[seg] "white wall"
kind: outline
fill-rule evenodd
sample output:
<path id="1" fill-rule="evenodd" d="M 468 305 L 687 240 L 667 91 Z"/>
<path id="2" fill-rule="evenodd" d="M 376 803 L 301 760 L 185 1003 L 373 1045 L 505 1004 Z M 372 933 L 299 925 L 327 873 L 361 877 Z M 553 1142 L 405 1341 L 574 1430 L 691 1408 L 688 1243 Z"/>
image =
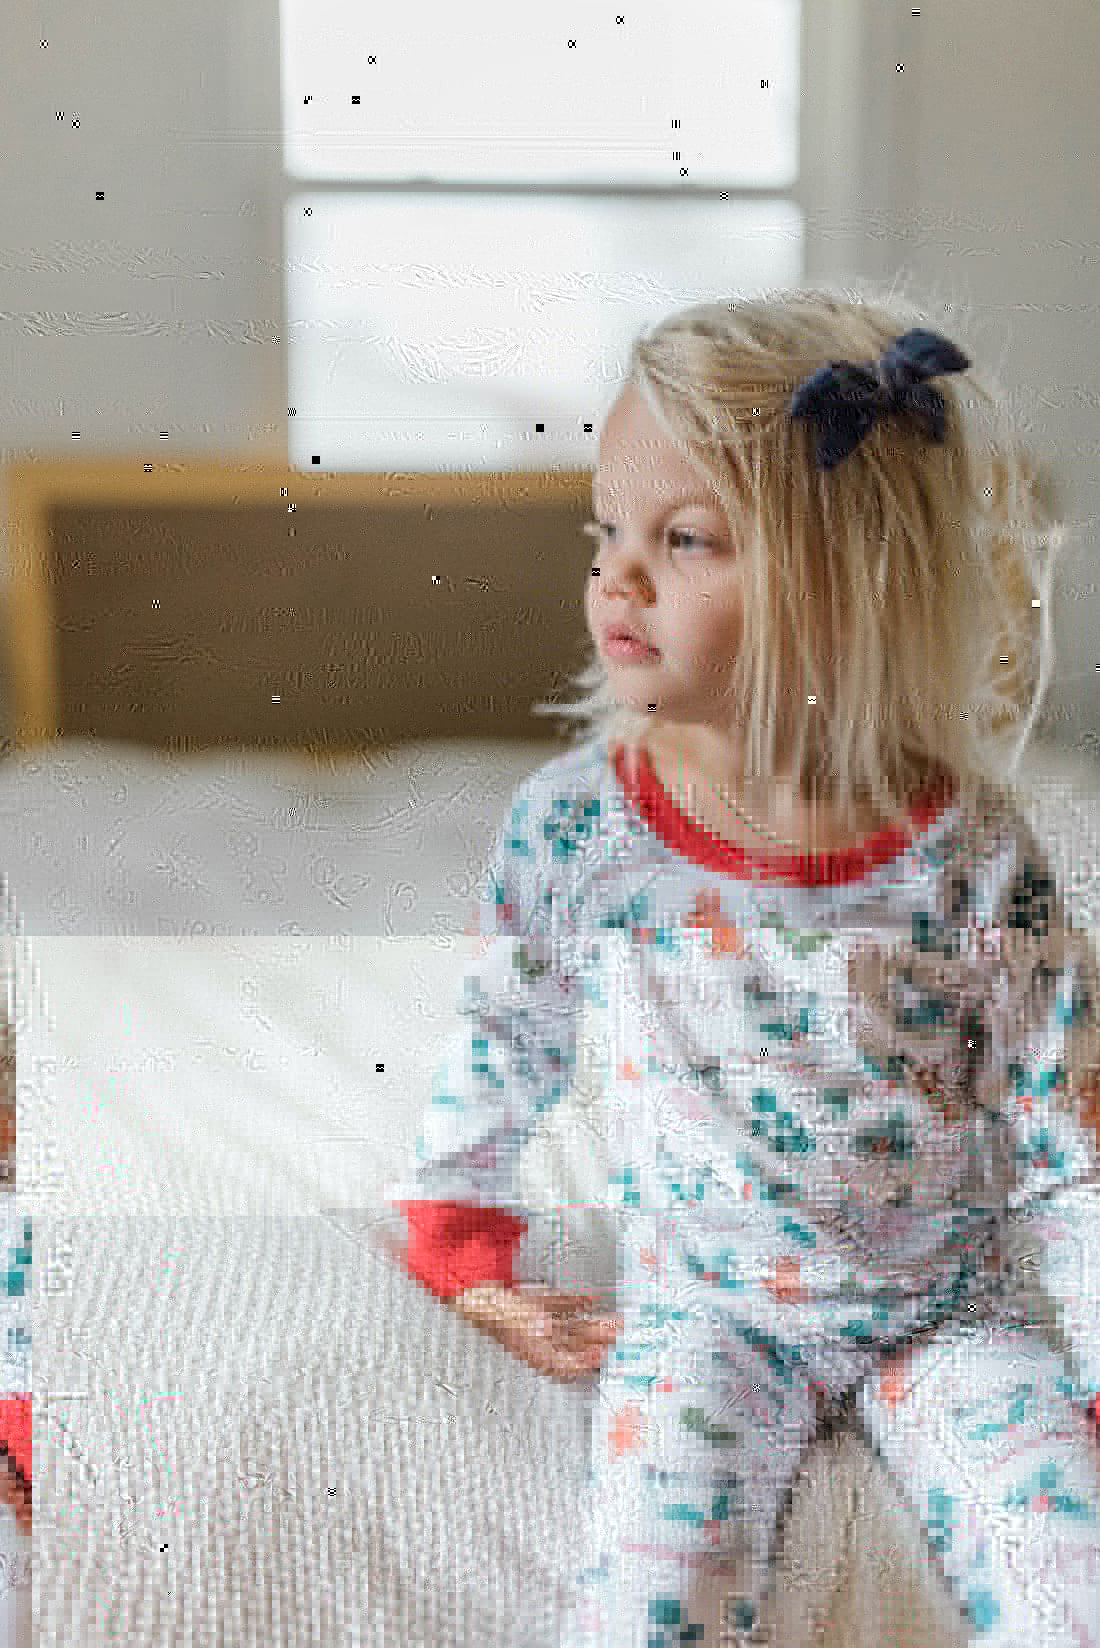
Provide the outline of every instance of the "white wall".
<path id="1" fill-rule="evenodd" d="M 164 448 L 174 454 L 286 461 L 279 176 L 279 66 L 276 0 L 196 0 L 182 11 L 117 0 L 109 7 L 71 0 L 59 10 L 8 7 L 0 27 L 0 93 L 3 110 L 3 249 L 0 253 L 0 455 L 4 460 Z M 1050 703 L 1055 731 L 1067 741 L 1100 724 L 1100 597 L 1086 593 L 1096 585 L 1098 322 L 1096 303 L 1100 216 L 1095 157 L 1100 149 L 1095 67 L 1100 58 L 1100 11 L 1088 0 L 919 0 L 920 18 L 895 0 L 807 0 L 811 48 L 830 57 L 827 139 L 807 161 L 811 277 L 905 279 L 923 299 L 936 300 L 949 333 L 951 304 L 967 303 L 984 329 L 990 362 L 1012 390 L 1036 454 L 1056 479 L 1060 512 L 1085 530 L 1063 559 L 1054 616 L 1059 657 Z"/>

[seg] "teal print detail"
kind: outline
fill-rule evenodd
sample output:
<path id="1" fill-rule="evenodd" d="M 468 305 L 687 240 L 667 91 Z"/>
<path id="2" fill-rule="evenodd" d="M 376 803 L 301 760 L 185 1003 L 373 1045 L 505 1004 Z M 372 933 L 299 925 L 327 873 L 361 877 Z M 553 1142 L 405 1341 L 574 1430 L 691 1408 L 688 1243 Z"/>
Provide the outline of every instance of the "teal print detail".
<path id="1" fill-rule="evenodd" d="M 503 930 L 514 917 L 514 906 L 508 895 L 507 889 L 495 874 L 491 873 L 490 884 L 490 890 L 495 912 L 494 929 Z"/>
<path id="2" fill-rule="evenodd" d="M 551 861 L 567 860 L 576 855 L 580 843 L 591 839 L 600 814 L 599 800 L 577 801 L 559 797 L 552 803 L 551 816 L 543 822 L 543 836 L 551 845 Z"/>
<path id="3" fill-rule="evenodd" d="M 927 843 L 919 849 L 919 858 L 925 865 L 935 868 L 941 868 L 953 857 L 957 856 L 963 849 L 965 845 L 961 828 L 956 824 L 947 828 L 938 840 Z"/>
<path id="4" fill-rule="evenodd" d="M 731 1519 L 731 1490 L 733 1494 L 733 1503 L 739 1516 L 744 1514 L 744 1497 L 742 1480 L 734 1474 L 718 1477 L 716 1486 L 727 1491 L 715 1492 L 708 1509 L 687 1503 L 665 1503 L 660 1510 L 661 1520 L 682 1525 L 686 1524 L 709 1531 L 708 1524 L 717 1526 Z M 658 1480 L 664 1488 L 672 1477 L 672 1473 L 647 1468 L 647 1475 L 651 1482 Z"/>
<path id="5" fill-rule="evenodd" d="M 989 1631 L 1000 1617 L 1000 1609 L 989 1590 L 979 1589 L 967 1594 L 965 1605 L 968 1615 L 976 1630 L 983 1633 Z"/>
<path id="6" fill-rule="evenodd" d="M 722 1447 L 740 1444 L 742 1433 L 709 1422 L 703 1408 L 693 1407 L 680 1409 L 680 1424 L 683 1429 L 695 1434 L 712 1446 Z"/>
<path id="7" fill-rule="evenodd" d="M 717 1062 L 691 1068 L 688 1079 L 692 1085 L 717 1098 L 725 1097 L 721 1066 Z"/>
<path id="8" fill-rule="evenodd" d="M 1049 927 L 1050 909 L 1056 895 L 1055 882 L 1029 861 L 1025 861 L 1011 892 L 1011 907 L 1005 918 L 1005 925 L 1037 938 L 1046 937 Z"/>
<path id="9" fill-rule="evenodd" d="M 671 1199 L 692 1206 L 697 1206 L 705 1200 L 705 1182 L 701 1180 L 696 1181 L 694 1186 L 686 1186 L 676 1179 L 669 1178 L 663 1181 Z"/>
<path id="10" fill-rule="evenodd" d="M 1040 1074 L 1032 1089 L 1034 1096 L 1044 1099 L 1048 1093 L 1065 1091 L 1065 1067 L 1060 1061 L 1056 1061 L 1052 1066 L 1041 1068 Z"/>
<path id="11" fill-rule="evenodd" d="M 675 1598 L 659 1596 L 649 1601 L 648 1616 L 651 1624 L 658 1629 L 650 1632 L 646 1648 L 671 1648 L 675 1645 L 702 1643 L 704 1638 L 704 1629 L 702 1625 L 689 1623 L 680 1601 Z"/>
<path id="12" fill-rule="evenodd" d="M 851 1320 L 840 1329 L 841 1337 L 853 1339 L 858 1346 L 865 1348 L 874 1342 L 870 1323 L 865 1319 Z M 890 1324 L 890 1309 L 887 1303 L 879 1302 L 872 1306 L 871 1321 L 881 1324 Z"/>
<path id="13" fill-rule="evenodd" d="M 689 1525 L 700 1529 L 706 1520 L 706 1513 L 699 1507 L 685 1503 L 681 1504 L 672 1503 L 663 1505 L 661 1512 L 661 1519 L 666 1522 L 683 1525 Z"/>
<path id="14" fill-rule="evenodd" d="M 811 1132 L 802 1125 L 793 1111 L 776 1112 L 774 1132 L 769 1134 L 764 1120 L 753 1120 L 750 1125 L 750 1131 L 753 1137 L 764 1137 L 777 1153 L 810 1154 L 816 1150 L 816 1142 Z M 770 1113 L 776 1111 L 776 1097 L 773 1091 L 757 1088 L 752 1095 L 752 1107 L 756 1112 Z"/>
<path id="15" fill-rule="evenodd" d="M 937 920 L 926 912 L 917 912 L 913 915 L 911 927 L 912 943 L 917 950 L 925 954 L 938 953 L 945 959 L 951 959 L 958 954 L 960 940 L 957 930 Z"/>
<path id="16" fill-rule="evenodd" d="M 551 971 L 550 963 L 542 960 L 532 958 L 529 946 L 525 943 L 517 945 L 514 953 L 517 970 L 521 979 L 527 982 L 533 982 Z"/>
<path id="17" fill-rule="evenodd" d="M 1091 1017 L 1094 1005 L 1092 995 L 1085 980 L 1078 976 L 1073 980 L 1071 1005 L 1066 1015 L 1062 1020 L 1063 1027 L 1069 1027 L 1079 1021 L 1085 1021 Z"/>
<path id="18" fill-rule="evenodd" d="M 819 999 L 815 992 L 808 992 L 809 1004 L 798 1008 L 795 1024 L 781 1018 L 758 1021 L 758 1030 L 763 1036 L 795 1042 L 803 1038 L 815 1028 L 818 1022 L 817 1010 Z M 745 983 L 743 994 L 747 1006 L 757 1012 L 768 1007 L 774 1007 L 781 1004 L 781 998 L 778 992 L 765 989 L 756 978 Z"/>
<path id="19" fill-rule="evenodd" d="M 725 1603 L 725 1624 L 735 1630 L 748 1631 L 752 1629 L 756 1621 L 756 1610 L 753 1604 L 743 1598 Z"/>
<path id="20" fill-rule="evenodd" d="M 849 1110 L 849 1095 L 846 1088 L 826 1088 L 823 1093 L 823 1101 L 837 1117 L 847 1117 Z"/>
<path id="21" fill-rule="evenodd" d="M 1087 1521 L 1096 1521 L 1097 1515 L 1095 1507 L 1088 1502 L 1069 1493 L 1059 1491 L 1063 1478 L 1063 1472 L 1055 1462 L 1047 1462 L 1012 1492 L 1004 1496 L 1002 1503 L 1008 1509 L 1030 1509 L 1043 1512 L 1052 1511 Z"/>
<path id="22" fill-rule="evenodd" d="M 697 1254 L 685 1251 L 684 1256 L 685 1267 L 695 1278 L 728 1291 L 744 1291 L 746 1284 L 744 1280 L 736 1275 L 736 1270 L 732 1254 L 727 1251 L 718 1255 L 715 1261 L 717 1268 L 707 1268 Z"/>
<path id="23" fill-rule="evenodd" d="M 798 1033 L 787 1022 L 780 1020 L 761 1021 L 759 1025 L 759 1031 L 765 1038 L 792 1042 L 797 1039 Z"/>
<path id="24" fill-rule="evenodd" d="M 855 1154 L 863 1156 L 875 1156 L 888 1155 L 897 1159 L 912 1159 L 914 1148 L 912 1132 L 903 1112 L 895 1112 L 885 1121 L 860 1130 L 853 1139 L 853 1149 Z"/>
<path id="25" fill-rule="evenodd" d="M 1008 1394 L 1009 1403 L 1004 1420 L 998 1421 L 987 1421 L 964 1433 L 969 1440 L 981 1441 L 1023 1423 L 1029 1413 L 1035 1412 L 1034 1387 L 1031 1383 L 1025 1382 L 1016 1385 Z M 953 1415 L 958 1419 L 983 1411 L 989 1403 L 959 1405 L 952 1409 Z"/>
<path id="26" fill-rule="evenodd" d="M 891 1055 L 883 1061 L 877 1060 L 861 1049 L 860 1054 L 862 1064 L 871 1075 L 880 1080 L 905 1081 L 908 1066 L 904 1055 Z"/>
<path id="27" fill-rule="evenodd" d="M 765 1006 L 773 1006 L 779 1003 L 781 998 L 778 991 L 766 988 L 759 976 L 753 976 L 744 983 L 743 994 L 746 1004 L 755 1010 Z"/>
<path id="28" fill-rule="evenodd" d="M 866 1288 L 856 1280 L 853 1272 L 849 1271 L 843 1280 L 836 1289 L 836 1297 L 843 1301 L 851 1301 L 861 1299 L 865 1296 Z"/>
<path id="29" fill-rule="evenodd" d="M 901 1030 L 924 1029 L 942 1029 L 948 1021 L 949 1004 L 944 997 L 930 993 L 919 993 L 910 986 L 910 993 L 918 998 L 914 1005 L 903 1004 L 894 1012 L 895 1027 Z"/>
<path id="30" fill-rule="evenodd" d="M 816 1233 L 811 1229 L 800 1224 L 789 1216 L 781 1220 L 780 1229 L 782 1233 L 790 1236 L 804 1248 L 811 1251 L 816 1249 L 817 1241 Z"/>
<path id="31" fill-rule="evenodd" d="M 935 1551 L 941 1554 L 948 1551 L 953 1541 L 953 1529 L 955 1525 L 954 1502 L 950 1496 L 938 1489 L 932 1489 L 928 1495 L 928 1514 L 925 1521 L 930 1543 Z"/>
<path id="32" fill-rule="evenodd" d="M 471 1069 L 475 1076 L 485 1076 L 493 1087 L 501 1092 L 505 1087 L 505 1082 L 495 1074 L 489 1062 L 489 1041 L 486 1037 L 476 1036 L 471 1038 Z"/>
<path id="33" fill-rule="evenodd" d="M 790 1180 L 778 1180 L 770 1184 L 765 1182 L 761 1183 L 760 1197 L 762 1201 L 779 1203 L 798 1200 L 796 1189 Z"/>
<path id="34" fill-rule="evenodd" d="M 1055 1389 L 1074 1405 L 1086 1405 L 1097 1392 L 1095 1386 L 1083 1382 L 1063 1375 L 1055 1383 Z"/>
<path id="35" fill-rule="evenodd" d="M 682 952 L 682 941 L 681 932 L 678 924 L 674 923 L 670 926 L 659 926 L 654 929 L 650 942 L 653 948 L 674 958 L 678 958 Z"/>
<path id="36" fill-rule="evenodd" d="M 757 926 L 771 930 L 787 945 L 790 951 L 798 960 L 802 960 L 827 946 L 833 940 L 833 932 L 824 929 L 804 932 L 788 928 L 777 913 L 769 912 L 758 919 Z"/>
<path id="37" fill-rule="evenodd" d="M 643 925 L 650 915 L 650 903 L 646 894 L 642 892 L 635 895 L 625 907 L 608 913 L 599 921 L 597 930 L 622 931 Z"/>
<path id="38" fill-rule="evenodd" d="M 620 1173 L 610 1173 L 609 1178 L 609 1185 L 618 1185 L 622 1187 L 622 1204 L 629 1207 L 640 1207 L 640 1190 L 627 1188 L 638 1183 L 638 1172 L 634 1169 L 627 1167 Z"/>
<path id="39" fill-rule="evenodd" d="M 32 1262 L 31 1243 L 32 1220 L 28 1217 L 23 1220 L 23 1241 L 21 1245 L 9 1250 L 10 1267 L 5 1275 L 5 1291 L 9 1297 L 25 1297 L 29 1268 Z"/>
<path id="40" fill-rule="evenodd" d="M 793 1383 L 791 1368 L 795 1366 L 802 1366 L 805 1359 L 797 1346 L 785 1346 L 772 1336 L 765 1334 L 749 1324 L 731 1320 L 729 1328 L 755 1351 L 763 1357 L 774 1373 L 790 1387 Z"/>
<path id="41" fill-rule="evenodd" d="M 514 857 L 532 857 L 532 848 L 524 828 L 529 816 L 529 803 L 525 800 L 513 805 L 510 823 L 510 835 L 506 843 L 507 849 Z"/>
<path id="42" fill-rule="evenodd" d="M 1027 1142 L 1016 1145 L 1015 1156 L 1017 1161 L 1043 1169 L 1048 1169 L 1058 1173 L 1064 1172 L 1066 1165 L 1065 1154 L 1053 1147 L 1052 1137 L 1047 1128 L 1041 1128 L 1029 1135 Z"/>
<path id="43" fill-rule="evenodd" d="M 754 1185 L 758 1192 L 761 1200 L 778 1202 L 797 1199 L 796 1187 L 789 1180 L 779 1180 L 772 1182 L 766 1180 L 753 1159 L 745 1153 L 739 1153 L 736 1158 L 735 1165 L 747 1181 Z"/>
<path id="44" fill-rule="evenodd" d="M 734 1510 L 731 1504 L 730 1492 L 726 1491 L 715 1495 L 712 1500 L 709 1520 L 714 1523 L 728 1522 Z M 734 1475 L 719 1478 L 719 1485 L 727 1489 L 735 1490 L 735 1504 L 738 1516 L 742 1516 L 744 1512 L 744 1499 L 742 1479 Z"/>

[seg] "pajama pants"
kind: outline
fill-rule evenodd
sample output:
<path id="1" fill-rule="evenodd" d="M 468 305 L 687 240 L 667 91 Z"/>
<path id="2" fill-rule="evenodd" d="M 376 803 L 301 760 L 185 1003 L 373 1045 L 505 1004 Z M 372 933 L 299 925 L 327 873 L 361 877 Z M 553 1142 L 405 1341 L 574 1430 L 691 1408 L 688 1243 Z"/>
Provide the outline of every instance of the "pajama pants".
<path id="1" fill-rule="evenodd" d="M 799 1333 L 797 1304 L 790 1303 L 785 1331 L 776 1332 L 776 1293 L 734 1281 L 721 1253 L 692 1238 L 690 1223 L 651 1213 L 625 1225 L 619 1304 L 625 1327 L 601 1374 L 594 1414 L 584 1557 L 562 1648 L 669 1648 L 676 1643 L 721 1648 L 771 1639 L 761 1633 L 761 1605 L 774 1582 L 776 1548 L 800 1462 L 823 1421 L 848 1412 L 858 1421 L 903 1499 L 919 1513 L 933 1565 L 954 1595 L 973 1642 L 996 1648 L 1100 1648 L 1100 1443 L 1064 1360 L 1020 1311 L 1006 1312 L 991 1289 L 932 1327 L 869 1346 L 864 1335 Z"/>

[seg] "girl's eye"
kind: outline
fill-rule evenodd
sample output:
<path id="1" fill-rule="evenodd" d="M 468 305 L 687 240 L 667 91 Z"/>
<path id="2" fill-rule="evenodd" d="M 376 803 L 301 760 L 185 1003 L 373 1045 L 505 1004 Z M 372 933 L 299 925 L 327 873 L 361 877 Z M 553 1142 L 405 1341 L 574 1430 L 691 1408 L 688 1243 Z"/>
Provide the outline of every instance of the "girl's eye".
<path id="1" fill-rule="evenodd" d="M 686 529 L 671 529 L 669 536 L 673 538 L 684 539 L 689 539 L 699 545 L 710 546 L 712 541 L 702 535 Z M 598 539 L 605 533 L 613 532 L 614 528 L 603 523 L 589 522 L 582 527 L 583 532 Z"/>

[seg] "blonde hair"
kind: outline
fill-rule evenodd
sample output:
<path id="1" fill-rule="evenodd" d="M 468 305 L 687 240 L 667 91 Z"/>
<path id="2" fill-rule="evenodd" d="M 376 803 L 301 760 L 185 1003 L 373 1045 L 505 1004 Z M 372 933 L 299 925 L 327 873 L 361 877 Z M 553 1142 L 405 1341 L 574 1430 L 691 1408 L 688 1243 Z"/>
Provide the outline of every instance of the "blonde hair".
<path id="1" fill-rule="evenodd" d="M 803 799 L 826 798 L 845 816 L 861 802 L 903 828 L 909 802 L 934 776 L 952 775 L 959 799 L 974 800 L 983 783 L 1013 797 L 1017 768 L 1046 691 L 1052 664 L 1049 583 L 1066 528 L 1042 521 L 1034 465 L 1007 418 L 995 380 L 975 367 L 929 380 L 946 403 L 946 441 L 937 445 L 902 417 L 884 417 L 832 472 L 816 467 L 816 426 L 790 417 L 791 396 L 809 375 L 833 359 L 870 364 L 903 332 L 917 325 L 945 333 L 976 361 L 956 326 L 936 326 L 909 300 L 890 293 L 820 287 L 687 307 L 634 338 L 627 375 L 668 433 L 720 494 L 745 565 L 743 641 L 728 676 L 730 726 L 743 730 L 746 776 L 776 777 L 782 755 Z M 583 695 L 570 703 L 537 703 L 532 712 L 582 723 L 578 742 L 599 734 L 624 744 L 632 763 L 653 716 L 617 703 L 599 654 L 590 645 L 586 667 L 570 678 Z"/>

